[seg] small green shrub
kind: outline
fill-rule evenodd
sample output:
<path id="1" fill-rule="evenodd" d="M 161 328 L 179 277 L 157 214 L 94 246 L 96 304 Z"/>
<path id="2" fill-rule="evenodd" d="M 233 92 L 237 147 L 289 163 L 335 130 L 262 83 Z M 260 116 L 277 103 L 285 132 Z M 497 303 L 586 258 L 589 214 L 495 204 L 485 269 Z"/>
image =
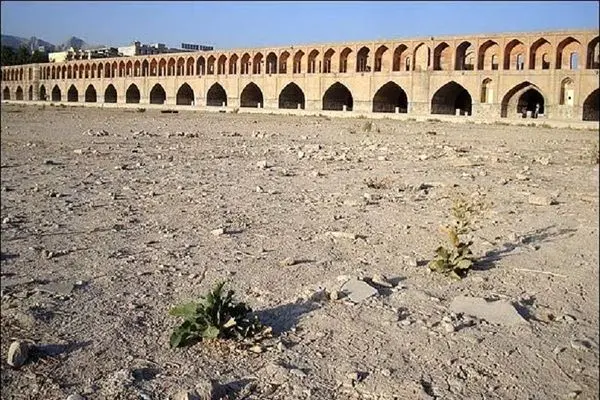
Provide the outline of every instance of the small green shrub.
<path id="1" fill-rule="evenodd" d="M 452 276 L 457 279 L 460 279 L 466 275 L 473 264 L 472 252 L 470 248 L 472 241 L 464 243 L 460 241 L 457 231 L 454 227 L 448 227 L 446 231 L 450 240 L 451 248 L 449 249 L 443 246 L 439 246 L 436 250 L 436 257 L 427 264 L 430 270 Z"/>
<path id="2" fill-rule="evenodd" d="M 252 318 L 247 315 L 253 311 L 244 303 L 234 303 L 233 299 L 234 291 L 230 290 L 223 296 L 223 288 L 226 282 L 221 282 L 206 296 L 198 303 L 192 302 L 175 307 L 168 311 L 170 315 L 184 318 L 184 322 L 175 329 L 170 338 L 170 347 L 174 348 L 184 346 L 205 339 L 234 339 L 239 340 L 253 336 L 261 330 L 262 326 L 256 316 Z"/>
<path id="3" fill-rule="evenodd" d="M 373 127 L 373 123 L 371 121 L 367 121 L 363 124 L 362 129 L 365 132 L 371 132 L 371 131 Z"/>
<path id="4" fill-rule="evenodd" d="M 429 118 L 425 121 L 430 122 L 441 122 L 441 120 L 436 118 Z"/>
<path id="5" fill-rule="evenodd" d="M 135 110 L 139 113 L 143 113 L 147 111 L 146 110 L 145 108 L 137 108 L 137 110 Z"/>
<path id="6" fill-rule="evenodd" d="M 598 142 L 596 142 L 590 149 L 589 151 L 590 155 L 590 162 L 593 164 L 600 164 L 600 150 Z"/>
<path id="7" fill-rule="evenodd" d="M 237 114 L 239 112 L 239 108 L 237 107 L 235 107 L 231 112 L 235 114 Z"/>

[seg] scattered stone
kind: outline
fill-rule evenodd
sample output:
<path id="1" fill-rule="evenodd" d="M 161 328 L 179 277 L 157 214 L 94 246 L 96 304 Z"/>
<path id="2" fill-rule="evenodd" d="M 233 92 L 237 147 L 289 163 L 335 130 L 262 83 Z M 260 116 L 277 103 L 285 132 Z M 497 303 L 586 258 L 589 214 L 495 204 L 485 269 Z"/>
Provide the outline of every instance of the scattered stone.
<path id="1" fill-rule="evenodd" d="M 226 233 L 226 230 L 223 228 L 219 228 L 211 231 L 211 234 L 215 236 L 217 236 L 222 235 Z"/>
<path id="2" fill-rule="evenodd" d="M 349 299 L 351 301 L 355 303 L 359 303 L 371 297 L 380 294 L 377 290 L 365 282 L 358 280 L 350 280 L 342 286 L 341 290 Z"/>
<path id="3" fill-rule="evenodd" d="M 571 339 L 570 343 L 572 348 L 576 350 L 587 351 L 588 351 L 596 347 L 597 347 L 590 339 L 584 338 L 582 339 Z"/>
<path id="4" fill-rule="evenodd" d="M 391 371 L 390 369 L 384 368 L 380 370 L 381 374 L 386 377 L 390 377 L 392 372 Z"/>
<path id="5" fill-rule="evenodd" d="M 357 238 L 357 235 L 352 233 L 339 231 L 331 231 L 326 234 L 335 238 L 340 238 L 354 240 Z"/>
<path id="6" fill-rule="evenodd" d="M 66 400 L 85 400 L 87 399 L 83 396 L 79 394 L 72 394 L 68 396 Z"/>
<path id="7" fill-rule="evenodd" d="M 380 274 L 375 274 L 371 279 L 372 282 L 377 285 L 388 288 L 392 288 L 393 286 L 387 279 L 384 275 Z"/>
<path id="8" fill-rule="evenodd" d="M 250 347 L 248 350 L 254 353 L 256 353 L 258 354 L 263 352 L 263 348 L 259 345 L 257 345 Z"/>
<path id="9" fill-rule="evenodd" d="M 260 186 L 256 186 L 255 191 L 258 193 L 263 193 L 264 191 L 264 189 Z"/>
<path id="10" fill-rule="evenodd" d="M 309 299 L 310 301 L 317 302 L 325 301 L 328 297 L 326 290 L 323 289 L 319 289 L 310 294 Z"/>
<path id="11" fill-rule="evenodd" d="M 515 176 L 517 180 L 521 181 L 525 181 L 529 179 L 529 177 L 523 174 L 519 173 L 518 172 Z"/>
<path id="12" fill-rule="evenodd" d="M 291 257 L 289 257 L 279 262 L 280 266 L 291 266 L 295 265 L 298 261 Z"/>
<path id="13" fill-rule="evenodd" d="M 185 391 L 187 390 L 183 390 L 179 392 L 173 397 L 173 400 L 200 400 L 200 395 L 199 397 L 196 391 L 197 390 L 191 390 Z"/>
<path id="14" fill-rule="evenodd" d="M 336 290 L 331 290 L 333 291 L 329 292 L 329 299 L 333 301 L 338 300 L 342 297 L 341 293 L 340 292 Z"/>
<path id="15" fill-rule="evenodd" d="M 51 283 L 39 287 L 40 291 L 51 293 L 62 295 L 70 295 L 73 290 L 75 286 L 72 282 L 55 282 Z"/>
<path id="16" fill-rule="evenodd" d="M 289 370 L 289 373 L 298 377 L 303 378 L 307 377 L 307 374 L 303 371 L 301 369 L 295 368 L 293 368 Z"/>
<path id="17" fill-rule="evenodd" d="M 14 341 L 16 342 L 11 343 L 8 353 L 7 362 L 9 365 L 17 369 L 25 364 L 27 360 L 29 355 L 30 345 L 27 343 L 19 341 Z"/>
<path id="18" fill-rule="evenodd" d="M 467 314 L 487 321 L 496 324 L 509 326 L 520 325 L 525 325 L 529 323 L 519 314 L 511 303 L 505 300 L 500 300 L 489 302 L 482 298 L 462 296 L 457 296 L 452 301 L 449 307 L 452 312 Z"/>
<path id="19" fill-rule="evenodd" d="M 451 333 L 455 331 L 455 327 L 451 322 L 447 322 L 445 321 L 440 324 L 443 329 L 448 333 Z"/>
<path id="20" fill-rule="evenodd" d="M 547 206 L 551 205 L 555 203 L 554 200 L 549 197 L 545 196 L 531 195 L 528 200 L 529 204 L 537 205 L 542 206 Z"/>

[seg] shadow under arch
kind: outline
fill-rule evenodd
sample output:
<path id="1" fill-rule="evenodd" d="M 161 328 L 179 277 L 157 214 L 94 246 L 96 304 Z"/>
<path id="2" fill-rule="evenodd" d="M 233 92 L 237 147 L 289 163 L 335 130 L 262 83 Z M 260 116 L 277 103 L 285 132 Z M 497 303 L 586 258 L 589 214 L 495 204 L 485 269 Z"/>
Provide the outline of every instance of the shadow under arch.
<path id="1" fill-rule="evenodd" d="M 536 111 L 536 105 L 539 105 L 538 114 L 545 114 L 545 97 L 539 87 L 528 81 L 525 81 L 515 86 L 504 95 L 501 102 L 501 117 L 504 118 L 508 117 L 511 109 L 513 109 L 515 113 L 514 115 L 525 115 L 524 111 L 531 111 L 532 113 Z"/>

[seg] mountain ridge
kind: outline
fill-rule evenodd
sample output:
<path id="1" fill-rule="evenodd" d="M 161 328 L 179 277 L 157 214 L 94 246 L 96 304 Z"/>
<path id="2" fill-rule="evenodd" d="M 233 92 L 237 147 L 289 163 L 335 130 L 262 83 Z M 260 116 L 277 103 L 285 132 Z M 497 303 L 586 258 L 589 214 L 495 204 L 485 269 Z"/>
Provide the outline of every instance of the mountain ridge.
<path id="1" fill-rule="evenodd" d="M 104 46 L 100 45 L 90 45 L 82 39 L 75 36 L 71 36 L 63 42 L 57 45 L 38 38 L 37 37 L 25 38 L 17 36 L 1 34 L 0 41 L 2 46 L 9 47 L 16 49 L 23 46 L 27 47 L 31 51 L 37 50 L 39 47 L 43 47 L 47 53 L 48 52 L 63 51 L 71 47 L 85 50 Z"/>

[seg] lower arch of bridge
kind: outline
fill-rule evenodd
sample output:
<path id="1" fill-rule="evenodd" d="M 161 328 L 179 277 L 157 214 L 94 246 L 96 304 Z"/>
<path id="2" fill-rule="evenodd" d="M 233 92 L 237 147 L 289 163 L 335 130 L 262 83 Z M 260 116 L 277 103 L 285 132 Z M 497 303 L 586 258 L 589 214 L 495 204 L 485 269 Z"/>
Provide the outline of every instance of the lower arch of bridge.
<path id="1" fill-rule="evenodd" d="M 112 84 L 109 84 L 105 90 L 104 97 L 104 103 L 117 103 L 117 92 L 115 88 Z"/>
<path id="2" fill-rule="evenodd" d="M 585 121 L 600 121 L 600 89 L 596 89 L 586 98 L 583 104 L 583 112 L 582 119 Z"/>
<path id="3" fill-rule="evenodd" d="M 240 107 L 248 107 L 257 108 L 262 107 L 263 103 L 263 96 L 262 92 L 259 87 L 255 84 L 251 82 L 245 87 L 241 93 L 240 98 Z"/>
<path id="4" fill-rule="evenodd" d="M 19 85 L 16 90 L 15 95 L 16 100 L 24 100 L 23 94 L 23 90 Z"/>
<path id="5" fill-rule="evenodd" d="M 78 92 L 75 86 L 73 85 L 71 85 L 67 93 L 67 101 L 70 102 L 77 102 L 78 100 Z"/>
<path id="6" fill-rule="evenodd" d="M 305 96 L 301 88 L 296 84 L 292 82 L 285 86 L 279 95 L 278 106 L 281 109 L 305 109 Z"/>
<path id="7" fill-rule="evenodd" d="M 41 85 L 39 90 L 39 94 L 40 100 L 45 101 L 46 101 L 46 89 L 44 85 Z"/>
<path id="8" fill-rule="evenodd" d="M 3 90 L 2 95 L 3 99 L 6 100 L 10 100 L 10 89 L 7 87 L 6 86 Z"/>
<path id="9" fill-rule="evenodd" d="M 373 105 L 372 112 L 394 113 L 397 107 L 400 113 L 408 113 L 408 102 L 406 93 L 400 86 L 393 82 L 388 82 L 379 89 L 375 94 L 373 100 Z"/>
<path id="10" fill-rule="evenodd" d="M 89 85 L 86 90 L 85 95 L 85 102 L 96 102 L 97 100 L 97 94 L 95 89 L 93 85 Z"/>
<path id="11" fill-rule="evenodd" d="M 131 84 L 128 88 L 126 92 L 126 103 L 135 104 L 140 103 L 141 95 L 140 97 L 140 92 L 138 88 L 135 84 Z"/>
<path id="12" fill-rule="evenodd" d="M 453 81 L 451 81 L 436 91 L 431 100 L 431 114 L 437 114 L 456 115 L 456 110 L 460 110 L 460 115 L 472 115 L 472 98 L 468 91 L 461 85 Z"/>
<path id="13" fill-rule="evenodd" d="M 150 104 L 164 104 L 166 99 L 166 93 L 162 86 L 159 84 L 157 84 L 151 89 L 150 94 Z"/>
<path id="14" fill-rule="evenodd" d="M 28 100 L 32 101 L 33 99 L 33 87 L 34 86 L 30 85 L 28 91 Z"/>
<path id="15" fill-rule="evenodd" d="M 191 87 L 186 83 L 184 83 L 179 89 L 177 92 L 176 97 L 176 105 L 193 105 L 194 99 L 194 93 Z"/>
<path id="16" fill-rule="evenodd" d="M 209 89 L 206 96 L 206 100 L 207 106 L 217 106 L 219 107 L 224 105 L 227 106 L 227 96 L 225 91 L 223 87 L 218 83 L 214 83 Z"/>
<path id="17" fill-rule="evenodd" d="M 506 93 L 501 102 L 501 117 L 505 118 L 510 115 L 514 116 L 519 115 L 525 118 L 527 110 L 534 113 L 536 109 L 536 105 L 539 105 L 538 114 L 545 114 L 545 99 L 540 89 L 531 83 L 526 81 L 512 88 Z"/>
<path id="18" fill-rule="evenodd" d="M 60 89 L 58 86 L 59 85 L 55 85 L 51 93 L 51 100 L 54 101 L 60 102 L 62 99 L 62 97 Z"/>
<path id="19" fill-rule="evenodd" d="M 328 88 L 326 92 L 324 93 L 322 103 L 323 101 L 322 110 L 342 111 L 345 105 L 347 111 L 352 111 L 353 107 L 353 97 L 350 91 L 347 87 L 340 83 L 336 82 Z"/>

